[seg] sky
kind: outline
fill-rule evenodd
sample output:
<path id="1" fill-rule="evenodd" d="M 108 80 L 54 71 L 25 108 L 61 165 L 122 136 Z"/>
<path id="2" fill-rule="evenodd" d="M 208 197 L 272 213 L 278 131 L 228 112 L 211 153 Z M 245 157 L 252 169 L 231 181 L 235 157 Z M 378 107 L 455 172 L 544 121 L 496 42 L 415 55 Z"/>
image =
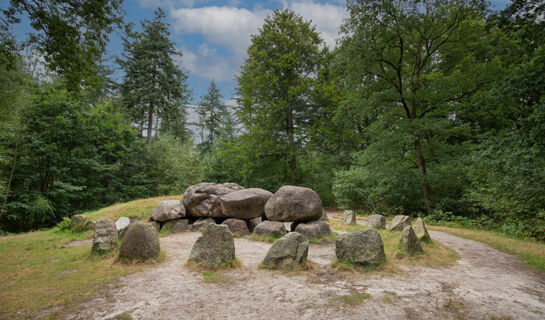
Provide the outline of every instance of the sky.
<path id="1" fill-rule="evenodd" d="M 183 55 L 179 64 L 189 77 L 188 83 L 193 92 L 191 104 L 197 104 L 206 92 L 212 80 L 215 80 L 228 105 L 236 95 L 236 77 L 243 63 L 252 35 L 257 33 L 264 20 L 273 10 L 289 8 L 313 23 L 328 47 L 334 47 L 340 25 L 345 17 L 344 0 L 262 0 L 258 1 L 224 0 L 217 1 L 207 0 L 124 0 L 125 22 L 133 22 L 137 27 L 143 19 L 152 19 L 157 8 L 162 8 L 166 13 L 166 22 L 170 25 L 171 39 Z M 120 57 L 123 50 L 120 31 L 116 31 L 112 36 L 105 56 L 114 62 L 114 57 Z M 16 28 L 16 36 L 23 39 L 30 30 L 30 26 L 22 24 Z M 503 9 L 509 0 L 492 0 L 492 4 L 494 9 Z M 8 5 L 9 0 L 0 0 L 2 8 Z M 119 79 L 122 74 L 118 70 L 114 76 Z"/>

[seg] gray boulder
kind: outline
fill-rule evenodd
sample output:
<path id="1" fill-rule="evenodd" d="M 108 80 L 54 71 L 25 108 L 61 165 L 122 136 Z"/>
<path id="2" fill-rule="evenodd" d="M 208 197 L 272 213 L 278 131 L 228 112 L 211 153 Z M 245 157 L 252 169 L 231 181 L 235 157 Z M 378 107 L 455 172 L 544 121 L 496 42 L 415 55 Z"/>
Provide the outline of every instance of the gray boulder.
<path id="1" fill-rule="evenodd" d="M 250 234 L 246 221 L 240 219 L 236 219 L 230 218 L 221 223 L 224 225 L 227 225 L 231 233 L 236 234 L 240 236 L 244 236 Z"/>
<path id="2" fill-rule="evenodd" d="M 345 225 L 357 225 L 356 218 L 354 211 L 350 210 L 343 211 L 342 222 Z"/>
<path id="3" fill-rule="evenodd" d="M 242 219 L 251 219 L 263 216 L 265 203 L 274 195 L 267 190 L 256 188 L 249 188 L 236 191 L 220 196 L 222 214 L 227 217 Z"/>
<path id="4" fill-rule="evenodd" d="M 329 219 L 325 210 L 326 209 L 322 209 L 322 215 L 320 219 L 318 220 L 323 221 L 329 221 Z"/>
<path id="5" fill-rule="evenodd" d="M 109 252 L 117 247 L 118 236 L 114 221 L 107 219 L 102 218 L 97 221 L 94 232 L 92 248 L 92 253 L 97 255 L 101 255 Z"/>
<path id="6" fill-rule="evenodd" d="M 260 224 L 255 227 L 254 232 L 256 234 L 264 236 L 268 236 L 281 237 L 287 234 L 287 230 L 285 226 L 282 222 L 266 220 Z"/>
<path id="7" fill-rule="evenodd" d="M 317 238 L 321 238 L 332 233 L 330 226 L 326 222 L 320 221 L 315 221 L 307 223 L 300 223 L 295 227 L 295 232 L 299 233 L 309 238 L 313 237 Z"/>
<path id="8" fill-rule="evenodd" d="M 216 224 L 215 220 L 211 218 L 200 218 L 194 222 L 191 226 L 191 230 L 194 231 L 202 231 L 210 224 Z"/>
<path id="9" fill-rule="evenodd" d="M 186 219 L 181 219 L 177 221 L 176 222 L 172 227 L 172 229 L 171 229 L 173 233 L 178 233 L 186 231 L 190 230 L 189 229 L 189 221 Z"/>
<path id="10" fill-rule="evenodd" d="M 71 217 L 69 228 L 72 231 L 77 232 L 81 232 L 87 230 L 86 225 L 86 224 L 88 220 L 81 215 L 77 214 Z"/>
<path id="11" fill-rule="evenodd" d="M 248 220 L 248 225 L 250 233 L 251 232 L 253 232 L 256 226 L 263 222 L 261 217 L 257 217 L 259 218 L 256 218 Z"/>
<path id="12" fill-rule="evenodd" d="M 161 222 L 175 219 L 182 218 L 186 216 L 186 211 L 184 206 L 181 201 L 175 200 L 166 200 L 161 202 L 151 211 L 151 218 L 155 221 Z"/>
<path id="13" fill-rule="evenodd" d="M 156 229 L 148 223 L 142 222 L 135 222 L 130 225 L 126 232 L 120 248 L 119 256 L 122 258 L 129 259 L 146 260 L 158 257 L 160 253 L 160 246 L 159 237 Z"/>
<path id="14" fill-rule="evenodd" d="M 408 225 L 402 230 L 400 239 L 399 244 L 399 249 L 403 252 L 407 253 L 411 255 L 415 255 L 423 252 L 420 242 L 415 233 L 410 225 Z"/>
<path id="15" fill-rule="evenodd" d="M 430 242 L 431 238 L 425 225 L 422 219 L 421 217 L 417 218 L 413 226 L 413 229 L 416 235 L 420 241 L 425 242 Z"/>
<path id="16" fill-rule="evenodd" d="M 220 198 L 221 196 L 226 195 L 232 192 L 244 189 L 243 187 L 233 183 L 216 184 L 210 183 L 201 183 L 196 185 L 188 187 L 185 192 L 183 198 L 183 203 L 187 211 L 187 214 L 193 217 L 213 217 L 217 218 L 226 217 L 223 213 Z"/>
<path id="17" fill-rule="evenodd" d="M 386 261 L 386 258 L 382 240 L 379 233 L 374 230 L 364 230 L 342 235 L 336 238 L 335 248 L 336 256 L 339 261 L 346 261 L 361 266 L 377 266 Z"/>
<path id="18" fill-rule="evenodd" d="M 235 247 L 233 238 L 226 225 L 209 224 L 206 228 L 201 236 L 197 240 L 193 246 L 189 258 L 189 262 L 208 267 L 216 266 L 222 263 L 232 262 L 235 258 Z"/>
<path id="19" fill-rule="evenodd" d="M 166 221 L 161 224 L 160 230 L 164 232 L 168 232 L 172 231 L 173 226 L 181 220 L 182 219 L 173 219 L 175 220 L 170 220 Z"/>
<path id="20" fill-rule="evenodd" d="M 410 217 L 405 215 L 396 215 L 389 225 L 387 230 L 394 231 L 402 231 L 406 226 L 410 226 L 411 225 L 410 221 Z"/>
<path id="21" fill-rule="evenodd" d="M 116 229 L 118 233 L 118 237 L 123 239 L 124 233 L 130 224 L 131 222 L 129 218 L 127 217 L 120 217 L 115 223 Z"/>
<path id="22" fill-rule="evenodd" d="M 321 200 L 315 191 L 309 188 L 293 186 L 283 186 L 269 199 L 265 205 L 265 213 L 268 219 L 267 220 L 288 222 L 293 221 L 302 221 L 300 222 L 317 220 L 321 218 L 323 209 Z"/>
<path id="23" fill-rule="evenodd" d="M 295 269 L 296 267 L 307 259 L 308 253 L 309 243 L 306 237 L 296 232 L 290 232 L 275 242 L 268 251 L 263 261 L 263 265 L 275 269 Z"/>
<path id="24" fill-rule="evenodd" d="M 367 228 L 372 229 L 384 229 L 386 226 L 386 218 L 382 215 L 378 214 L 374 214 L 370 216 L 367 221 Z"/>
<path id="25" fill-rule="evenodd" d="M 94 230 L 95 226 L 95 222 L 91 221 L 92 220 L 87 220 L 85 224 L 85 229 L 88 230 Z"/>

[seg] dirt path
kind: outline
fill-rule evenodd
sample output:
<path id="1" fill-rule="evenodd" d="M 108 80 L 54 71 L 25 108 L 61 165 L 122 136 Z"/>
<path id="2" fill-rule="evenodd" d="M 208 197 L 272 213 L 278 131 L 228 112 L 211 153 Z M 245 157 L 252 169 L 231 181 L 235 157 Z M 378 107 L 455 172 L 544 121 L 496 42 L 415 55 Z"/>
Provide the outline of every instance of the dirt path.
<path id="1" fill-rule="evenodd" d="M 430 231 L 432 238 L 454 248 L 460 253 L 461 259 L 455 267 L 446 268 L 406 267 L 404 274 L 392 276 L 361 276 L 356 274 L 343 278 L 333 277 L 326 267 L 334 256 L 334 245 L 310 245 L 309 258 L 320 266 L 315 276 L 298 275 L 294 276 L 258 269 L 257 265 L 264 257 L 270 245 L 241 238 L 235 240 L 237 257 L 242 261 L 243 267 L 225 273 L 228 282 L 224 284 L 204 283 L 201 274 L 187 270 L 184 264 L 199 233 L 180 233 L 161 238 L 161 246 L 168 256 L 168 261 L 157 266 L 121 279 L 106 290 L 106 294 L 85 303 L 68 319 L 110 319 L 124 313 L 131 315 L 133 319 L 362 319 L 491 319 L 491 317 L 521 319 L 545 319 L 545 276 L 528 270 L 516 257 L 496 250 L 484 244 L 443 233 Z M 372 296 L 359 305 L 352 306 L 338 302 L 334 297 L 356 293 L 368 293 Z"/>

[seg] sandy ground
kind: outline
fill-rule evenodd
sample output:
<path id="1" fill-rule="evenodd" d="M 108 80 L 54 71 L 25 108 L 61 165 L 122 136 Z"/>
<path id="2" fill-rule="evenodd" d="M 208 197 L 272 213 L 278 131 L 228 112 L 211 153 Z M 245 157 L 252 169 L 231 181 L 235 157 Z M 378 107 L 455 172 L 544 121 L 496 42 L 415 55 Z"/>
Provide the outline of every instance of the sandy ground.
<path id="1" fill-rule="evenodd" d="M 430 231 L 432 238 L 457 250 L 461 256 L 458 264 L 450 268 L 405 267 L 402 274 L 390 276 L 353 274 L 343 277 L 333 276 L 327 267 L 334 255 L 334 244 L 310 245 L 309 258 L 319 266 L 313 274 L 288 275 L 256 268 L 271 245 L 242 238 L 235 239 L 236 254 L 244 266 L 222 274 L 228 280 L 225 284 L 204 283 L 200 273 L 190 271 L 184 267 L 192 246 L 200 233 L 180 233 L 161 238 L 161 247 L 168 255 L 167 261 L 144 271 L 123 278 L 108 287 L 102 295 L 84 303 L 75 314 L 70 315 L 67 319 L 110 319 L 122 314 L 130 314 L 133 319 L 365 319 L 487 319 L 494 317 L 508 319 L 545 319 L 545 275 L 529 271 L 522 262 L 514 256 L 500 252 L 484 244 L 443 233 Z M 353 306 L 338 302 L 335 297 L 356 293 L 368 293 L 372 296 L 359 305 Z"/>

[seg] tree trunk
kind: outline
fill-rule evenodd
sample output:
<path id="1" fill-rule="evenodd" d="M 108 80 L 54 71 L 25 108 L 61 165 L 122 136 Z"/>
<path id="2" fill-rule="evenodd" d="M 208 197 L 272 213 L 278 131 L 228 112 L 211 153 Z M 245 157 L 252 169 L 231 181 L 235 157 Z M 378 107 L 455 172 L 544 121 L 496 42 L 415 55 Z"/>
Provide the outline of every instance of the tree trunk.
<path id="1" fill-rule="evenodd" d="M 421 187 L 424 200 L 426 207 L 427 215 L 430 215 L 432 212 L 431 203 L 429 197 L 430 190 L 429 185 L 427 179 L 427 175 L 425 165 L 425 160 L 422 152 L 422 148 L 421 141 L 419 137 L 417 137 L 414 143 L 414 146 L 416 158 L 416 162 L 421 180 Z"/>
<path id="2" fill-rule="evenodd" d="M 152 138 L 153 120 L 153 106 L 150 104 L 148 112 L 148 117 L 147 136 L 147 143 L 150 147 L 152 143 Z"/>

